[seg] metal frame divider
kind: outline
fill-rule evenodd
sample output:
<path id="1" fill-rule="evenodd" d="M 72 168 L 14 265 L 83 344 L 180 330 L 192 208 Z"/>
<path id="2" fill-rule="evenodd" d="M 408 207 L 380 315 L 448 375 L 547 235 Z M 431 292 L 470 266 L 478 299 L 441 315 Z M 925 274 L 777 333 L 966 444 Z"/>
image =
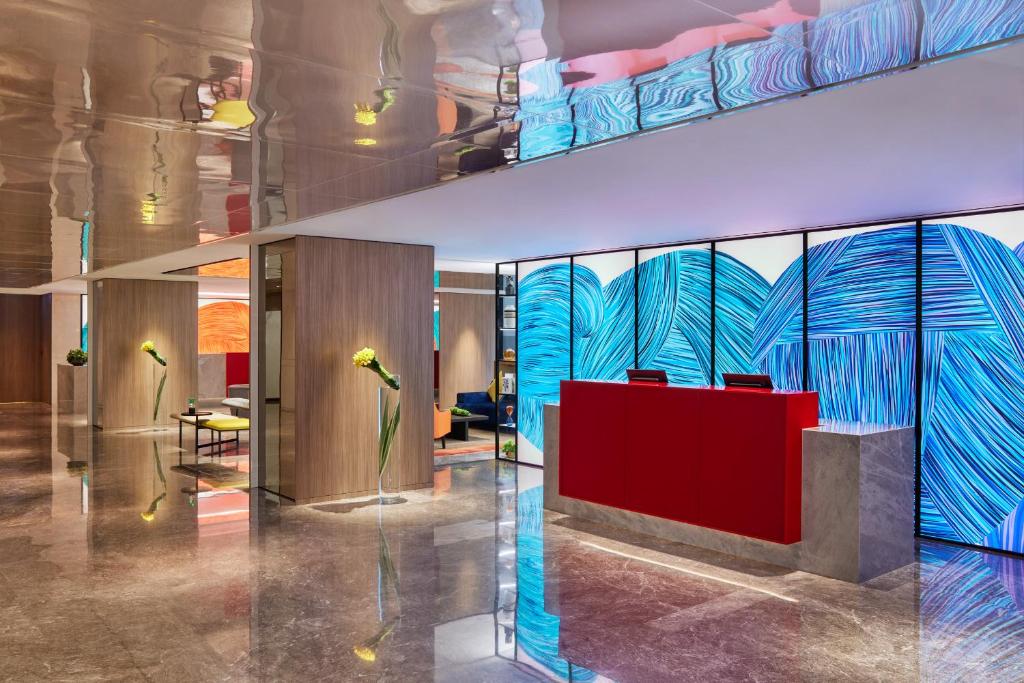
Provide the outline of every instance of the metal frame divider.
<path id="1" fill-rule="evenodd" d="M 922 487 L 921 474 L 923 423 L 922 387 L 924 374 L 923 361 L 923 221 L 917 220 L 916 227 L 915 247 L 916 251 L 915 265 L 916 269 L 915 280 L 915 438 L 915 536 L 921 537 L 921 493 Z"/>

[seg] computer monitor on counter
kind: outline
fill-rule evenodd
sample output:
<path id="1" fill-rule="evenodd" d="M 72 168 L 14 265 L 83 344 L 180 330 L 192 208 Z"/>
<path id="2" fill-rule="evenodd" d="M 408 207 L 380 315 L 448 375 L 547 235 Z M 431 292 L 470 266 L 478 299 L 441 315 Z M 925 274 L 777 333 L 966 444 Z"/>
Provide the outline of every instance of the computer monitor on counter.
<path id="1" fill-rule="evenodd" d="M 723 382 L 726 387 L 739 387 L 769 389 L 773 389 L 773 383 L 770 376 L 765 374 L 753 374 L 723 373 Z"/>
<path id="2" fill-rule="evenodd" d="M 668 384 L 667 374 L 664 370 L 650 369 L 627 369 L 627 375 L 629 383 L 655 383 Z"/>

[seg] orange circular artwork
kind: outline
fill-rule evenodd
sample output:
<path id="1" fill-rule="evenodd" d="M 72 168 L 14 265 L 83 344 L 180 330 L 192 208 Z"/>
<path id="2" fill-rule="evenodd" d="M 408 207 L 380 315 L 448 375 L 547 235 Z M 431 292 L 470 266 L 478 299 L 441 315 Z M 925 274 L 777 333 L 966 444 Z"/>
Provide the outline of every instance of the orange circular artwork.
<path id="1" fill-rule="evenodd" d="M 238 353 L 249 353 L 249 307 L 246 303 L 234 301 L 212 303 L 201 306 L 198 312 L 199 354 Z"/>

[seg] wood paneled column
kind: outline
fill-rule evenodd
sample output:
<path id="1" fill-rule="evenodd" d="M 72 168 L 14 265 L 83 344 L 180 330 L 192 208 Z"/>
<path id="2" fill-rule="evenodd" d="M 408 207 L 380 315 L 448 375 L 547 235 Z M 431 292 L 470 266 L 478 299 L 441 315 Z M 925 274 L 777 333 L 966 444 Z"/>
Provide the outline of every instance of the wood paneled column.
<path id="1" fill-rule="evenodd" d="M 168 415 L 184 410 L 188 398 L 197 394 L 198 328 L 198 284 L 193 282 L 105 279 L 89 284 L 92 303 L 90 363 L 93 367 L 94 424 L 107 430 L 153 425 L 152 412 L 156 383 L 162 370 L 150 356 L 139 349 L 143 341 L 152 340 L 161 354 L 167 358 L 168 373 L 157 422 L 161 425 L 175 424 Z"/>
<path id="2" fill-rule="evenodd" d="M 433 485 L 432 406 L 432 378 L 433 247 L 314 237 L 296 237 L 294 265 L 295 413 L 294 500 L 301 503 L 376 492 L 377 388 L 381 382 L 372 372 L 354 366 L 350 357 L 365 345 L 375 349 L 384 366 L 401 377 L 401 423 L 394 448 L 401 458 L 401 481 L 403 488 L 419 488 Z M 281 395 L 286 395 L 287 374 L 282 371 Z"/>

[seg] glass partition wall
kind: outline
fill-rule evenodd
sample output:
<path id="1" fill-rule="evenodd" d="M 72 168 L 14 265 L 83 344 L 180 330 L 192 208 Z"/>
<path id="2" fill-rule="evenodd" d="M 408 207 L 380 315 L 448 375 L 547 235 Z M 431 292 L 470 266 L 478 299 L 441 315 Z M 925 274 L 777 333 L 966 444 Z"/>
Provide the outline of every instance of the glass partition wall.
<path id="1" fill-rule="evenodd" d="M 920 227 L 921 260 L 920 267 L 921 340 L 919 427 L 921 433 L 919 522 L 922 535 L 1019 553 L 1024 552 L 1024 406 L 1020 400 L 1024 386 L 1024 212 L 987 214 L 926 221 Z"/>
<path id="2" fill-rule="evenodd" d="M 495 305 L 496 326 L 493 388 L 496 420 L 495 435 L 496 457 L 512 461 L 517 459 L 516 447 L 518 414 L 518 393 L 517 389 L 518 371 L 518 281 L 516 264 L 500 264 L 495 271 L 496 290 Z"/>
<path id="3" fill-rule="evenodd" d="M 724 373 L 769 374 L 776 388 L 795 390 L 804 388 L 803 364 L 804 240 L 801 234 L 786 235 L 715 242 L 714 248 L 714 352 L 715 384 L 722 385 Z"/>
<path id="4" fill-rule="evenodd" d="M 638 367 L 663 369 L 673 384 L 699 386 L 711 384 L 712 254 L 710 242 L 679 247 L 639 250 L 637 258 L 637 322 Z"/>
<path id="5" fill-rule="evenodd" d="M 533 465 L 543 465 L 544 405 L 558 399 L 561 380 L 570 378 L 570 258 L 518 263 L 516 273 L 518 295 L 516 305 L 517 349 L 516 414 L 514 432 L 515 451 L 517 462 Z"/>
<path id="6" fill-rule="evenodd" d="M 917 223 L 899 224 L 815 232 L 808 235 L 808 388 L 818 392 L 821 418 L 825 419 L 913 426 L 915 404 L 917 237 Z"/>
<path id="7" fill-rule="evenodd" d="M 262 263 L 261 303 L 262 317 L 261 375 L 259 384 L 262 433 L 259 474 L 261 488 L 294 499 L 295 425 L 294 414 L 295 402 L 295 337 L 294 322 L 295 300 L 295 255 L 293 239 L 261 246 L 260 251 Z"/>
<path id="8" fill-rule="evenodd" d="M 918 446 L 918 529 L 920 536 L 1024 554 L 1024 411 L 1018 398 L 1024 391 L 1024 210 L 1018 209 L 800 231 L 792 233 L 500 264 L 498 272 L 516 274 L 517 409 L 518 462 L 543 465 L 543 404 L 558 400 L 561 379 L 621 380 L 629 367 L 664 369 L 674 384 L 721 385 L 723 372 L 769 374 L 777 388 L 818 391 L 821 419 L 871 422 L 915 427 Z"/>
<path id="9" fill-rule="evenodd" d="M 579 256 L 571 259 L 572 283 L 571 297 L 572 307 L 572 332 L 571 363 L 573 379 L 626 380 L 626 369 L 634 367 L 636 356 L 635 318 L 636 314 L 636 251 L 628 251 Z"/>

